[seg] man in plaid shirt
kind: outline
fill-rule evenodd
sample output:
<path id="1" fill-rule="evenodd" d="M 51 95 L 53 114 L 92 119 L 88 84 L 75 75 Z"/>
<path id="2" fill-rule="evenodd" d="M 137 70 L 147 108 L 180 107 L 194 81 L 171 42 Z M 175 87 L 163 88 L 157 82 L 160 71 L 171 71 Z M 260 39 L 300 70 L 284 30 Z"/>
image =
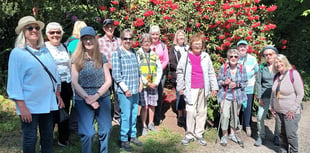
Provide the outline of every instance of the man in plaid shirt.
<path id="1" fill-rule="evenodd" d="M 105 33 L 106 34 L 102 37 L 98 39 L 100 52 L 104 54 L 108 60 L 108 62 L 111 75 L 112 73 L 111 56 L 113 51 L 114 51 L 121 45 L 121 41 L 120 38 L 114 36 L 114 32 L 116 27 L 114 24 L 114 21 L 111 19 L 105 19 L 103 22 L 103 29 Z M 120 118 L 120 112 L 119 103 L 117 100 L 117 98 L 113 98 L 115 99 L 114 104 L 114 112 L 113 121 L 117 124 L 119 124 Z M 110 89 L 112 94 L 113 92 L 114 94 L 114 86 L 113 82 L 112 85 Z M 113 97 L 112 95 L 111 97 Z"/>

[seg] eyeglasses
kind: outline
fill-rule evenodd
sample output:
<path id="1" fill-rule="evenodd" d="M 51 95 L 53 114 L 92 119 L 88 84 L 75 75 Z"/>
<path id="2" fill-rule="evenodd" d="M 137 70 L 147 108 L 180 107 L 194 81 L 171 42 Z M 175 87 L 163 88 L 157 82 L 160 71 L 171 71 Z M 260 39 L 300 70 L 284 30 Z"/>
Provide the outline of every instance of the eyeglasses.
<path id="1" fill-rule="evenodd" d="M 132 37 L 128 38 L 129 37 L 124 37 L 121 39 L 126 41 L 127 40 L 131 41 L 133 38 Z"/>
<path id="2" fill-rule="evenodd" d="M 269 53 L 264 54 L 265 57 L 270 56 L 272 56 L 274 54 L 272 53 L 267 54 Z"/>
<path id="3" fill-rule="evenodd" d="M 33 31 L 33 29 L 37 29 L 35 30 L 38 31 L 41 29 L 39 28 L 41 27 L 37 26 L 32 27 L 34 26 L 28 26 L 24 28 L 29 31 Z"/>
<path id="4" fill-rule="evenodd" d="M 146 44 L 147 43 L 151 43 L 151 41 L 143 41 L 142 43 Z"/>
<path id="5" fill-rule="evenodd" d="M 202 43 L 194 43 L 191 45 L 196 46 L 202 46 Z"/>
<path id="6" fill-rule="evenodd" d="M 50 31 L 49 33 L 50 35 L 54 35 L 56 33 L 57 34 L 61 34 L 61 31 Z"/>
<path id="7" fill-rule="evenodd" d="M 230 59 L 235 58 L 236 59 L 240 57 L 238 56 L 229 56 Z"/>

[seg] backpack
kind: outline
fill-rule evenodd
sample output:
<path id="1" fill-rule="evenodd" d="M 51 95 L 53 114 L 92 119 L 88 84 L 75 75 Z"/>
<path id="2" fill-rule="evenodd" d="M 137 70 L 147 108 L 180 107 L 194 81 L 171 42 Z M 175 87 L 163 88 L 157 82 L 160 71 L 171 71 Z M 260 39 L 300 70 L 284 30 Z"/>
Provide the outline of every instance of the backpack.
<path id="1" fill-rule="evenodd" d="M 69 43 L 73 41 L 73 40 L 77 40 L 79 38 L 71 37 L 73 36 L 70 37 L 62 44 L 66 47 L 64 48 L 68 48 Z"/>

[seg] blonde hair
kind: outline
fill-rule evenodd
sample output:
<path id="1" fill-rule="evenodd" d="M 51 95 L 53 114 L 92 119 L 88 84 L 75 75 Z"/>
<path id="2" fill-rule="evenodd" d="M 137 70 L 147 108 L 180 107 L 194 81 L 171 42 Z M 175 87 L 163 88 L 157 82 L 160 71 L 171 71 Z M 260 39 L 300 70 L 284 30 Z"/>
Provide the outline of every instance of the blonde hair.
<path id="1" fill-rule="evenodd" d="M 175 34 L 174 41 L 173 39 L 173 44 L 176 45 L 178 44 L 178 40 L 176 39 L 178 39 L 178 35 L 182 33 L 183 35 L 184 33 L 184 44 L 187 44 L 187 39 L 184 31 L 182 30 L 177 30 Z"/>
<path id="2" fill-rule="evenodd" d="M 160 35 L 160 29 L 158 25 L 153 25 L 152 27 L 151 25 L 149 32 L 150 34 L 158 32 Z"/>
<path id="3" fill-rule="evenodd" d="M 272 69 L 274 73 L 275 73 L 279 72 L 276 67 L 275 64 L 275 60 L 277 59 L 284 63 L 286 70 L 292 69 L 292 66 L 285 55 L 282 54 L 278 54 L 274 57 L 273 62 Z"/>
<path id="4" fill-rule="evenodd" d="M 76 38 L 80 38 L 80 31 L 82 28 L 87 26 L 87 24 L 83 21 L 79 21 L 79 20 L 75 22 L 72 34 L 72 36 Z"/>
<path id="5" fill-rule="evenodd" d="M 193 35 L 192 35 L 189 42 L 190 48 L 192 50 L 191 46 L 192 48 L 192 43 L 196 41 L 202 41 L 202 50 L 204 50 L 205 46 L 205 39 L 204 41 L 203 36 L 201 33 L 197 33 Z"/>
<path id="6" fill-rule="evenodd" d="M 85 55 L 85 51 L 86 51 L 84 46 L 83 41 L 79 41 L 76 49 L 71 58 L 71 60 L 75 65 L 78 72 L 84 67 Z M 102 67 L 103 63 L 102 59 L 102 55 L 100 51 L 99 50 L 99 45 L 98 40 L 95 36 L 94 38 L 94 49 L 90 52 L 89 56 L 93 59 L 94 59 L 94 68 L 96 68 L 97 69 Z"/>
<path id="7" fill-rule="evenodd" d="M 238 55 L 239 56 L 240 56 L 240 52 L 236 49 L 228 49 L 227 54 L 227 58 L 232 54 L 234 53 Z"/>
<path id="8" fill-rule="evenodd" d="M 19 33 L 17 38 L 16 39 L 15 43 L 15 47 L 24 48 L 26 48 L 27 43 L 26 40 L 24 33 L 24 32 L 22 29 L 20 33 Z M 42 31 L 40 29 L 40 34 L 39 38 L 37 42 L 37 47 L 39 47 L 40 48 L 44 46 L 44 40 L 42 35 Z"/>

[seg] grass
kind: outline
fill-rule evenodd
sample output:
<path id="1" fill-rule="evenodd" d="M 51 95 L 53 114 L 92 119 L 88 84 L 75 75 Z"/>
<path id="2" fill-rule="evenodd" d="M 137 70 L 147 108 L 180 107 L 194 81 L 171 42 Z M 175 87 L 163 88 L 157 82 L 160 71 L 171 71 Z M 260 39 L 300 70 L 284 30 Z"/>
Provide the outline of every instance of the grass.
<path id="1" fill-rule="evenodd" d="M 194 151 L 198 149 L 200 145 L 197 143 L 192 143 L 188 146 L 184 146 L 180 144 L 183 134 L 177 133 L 172 132 L 169 128 L 165 128 L 163 124 L 158 132 L 151 132 L 146 136 L 141 137 L 141 127 L 138 126 L 138 130 L 139 140 L 142 141 L 143 145 L 142 147 L 133 146 L 134 150 L 133 153 L 180 153 L 190 151 L 190 152 Z M 11 101 L 4 98 L 0 94 L 0 153 L 22 153 L 22 135 L 20 121 L 19 117 L 15 114 L 15 103 Z M 76 135 L 70 135 L 70 140 L 73 144 L 67 147 L 59 147 L 57 144 L 57 134 L 58 136 L 57 128 L 55 128 L 54 135 L 54 153 L 77 153 L 81 152 L 80 136 Z M 109 153 L 122 153 L 126 152 L 119 148 L 119 126 L 115 124 L 112 128 L 109 143 Z M 215 140 L 216 134 L 216 129 L 211 128 L 207 130 L 204 136 L 206 140 L 210 142 Z M 97 135 L 94 137 L 93 152 L 98 152 L 98 137 Z M 39 144 L 39 136 L 38 134 L 37 149 L 38 151 L 40 147 Z"/>

